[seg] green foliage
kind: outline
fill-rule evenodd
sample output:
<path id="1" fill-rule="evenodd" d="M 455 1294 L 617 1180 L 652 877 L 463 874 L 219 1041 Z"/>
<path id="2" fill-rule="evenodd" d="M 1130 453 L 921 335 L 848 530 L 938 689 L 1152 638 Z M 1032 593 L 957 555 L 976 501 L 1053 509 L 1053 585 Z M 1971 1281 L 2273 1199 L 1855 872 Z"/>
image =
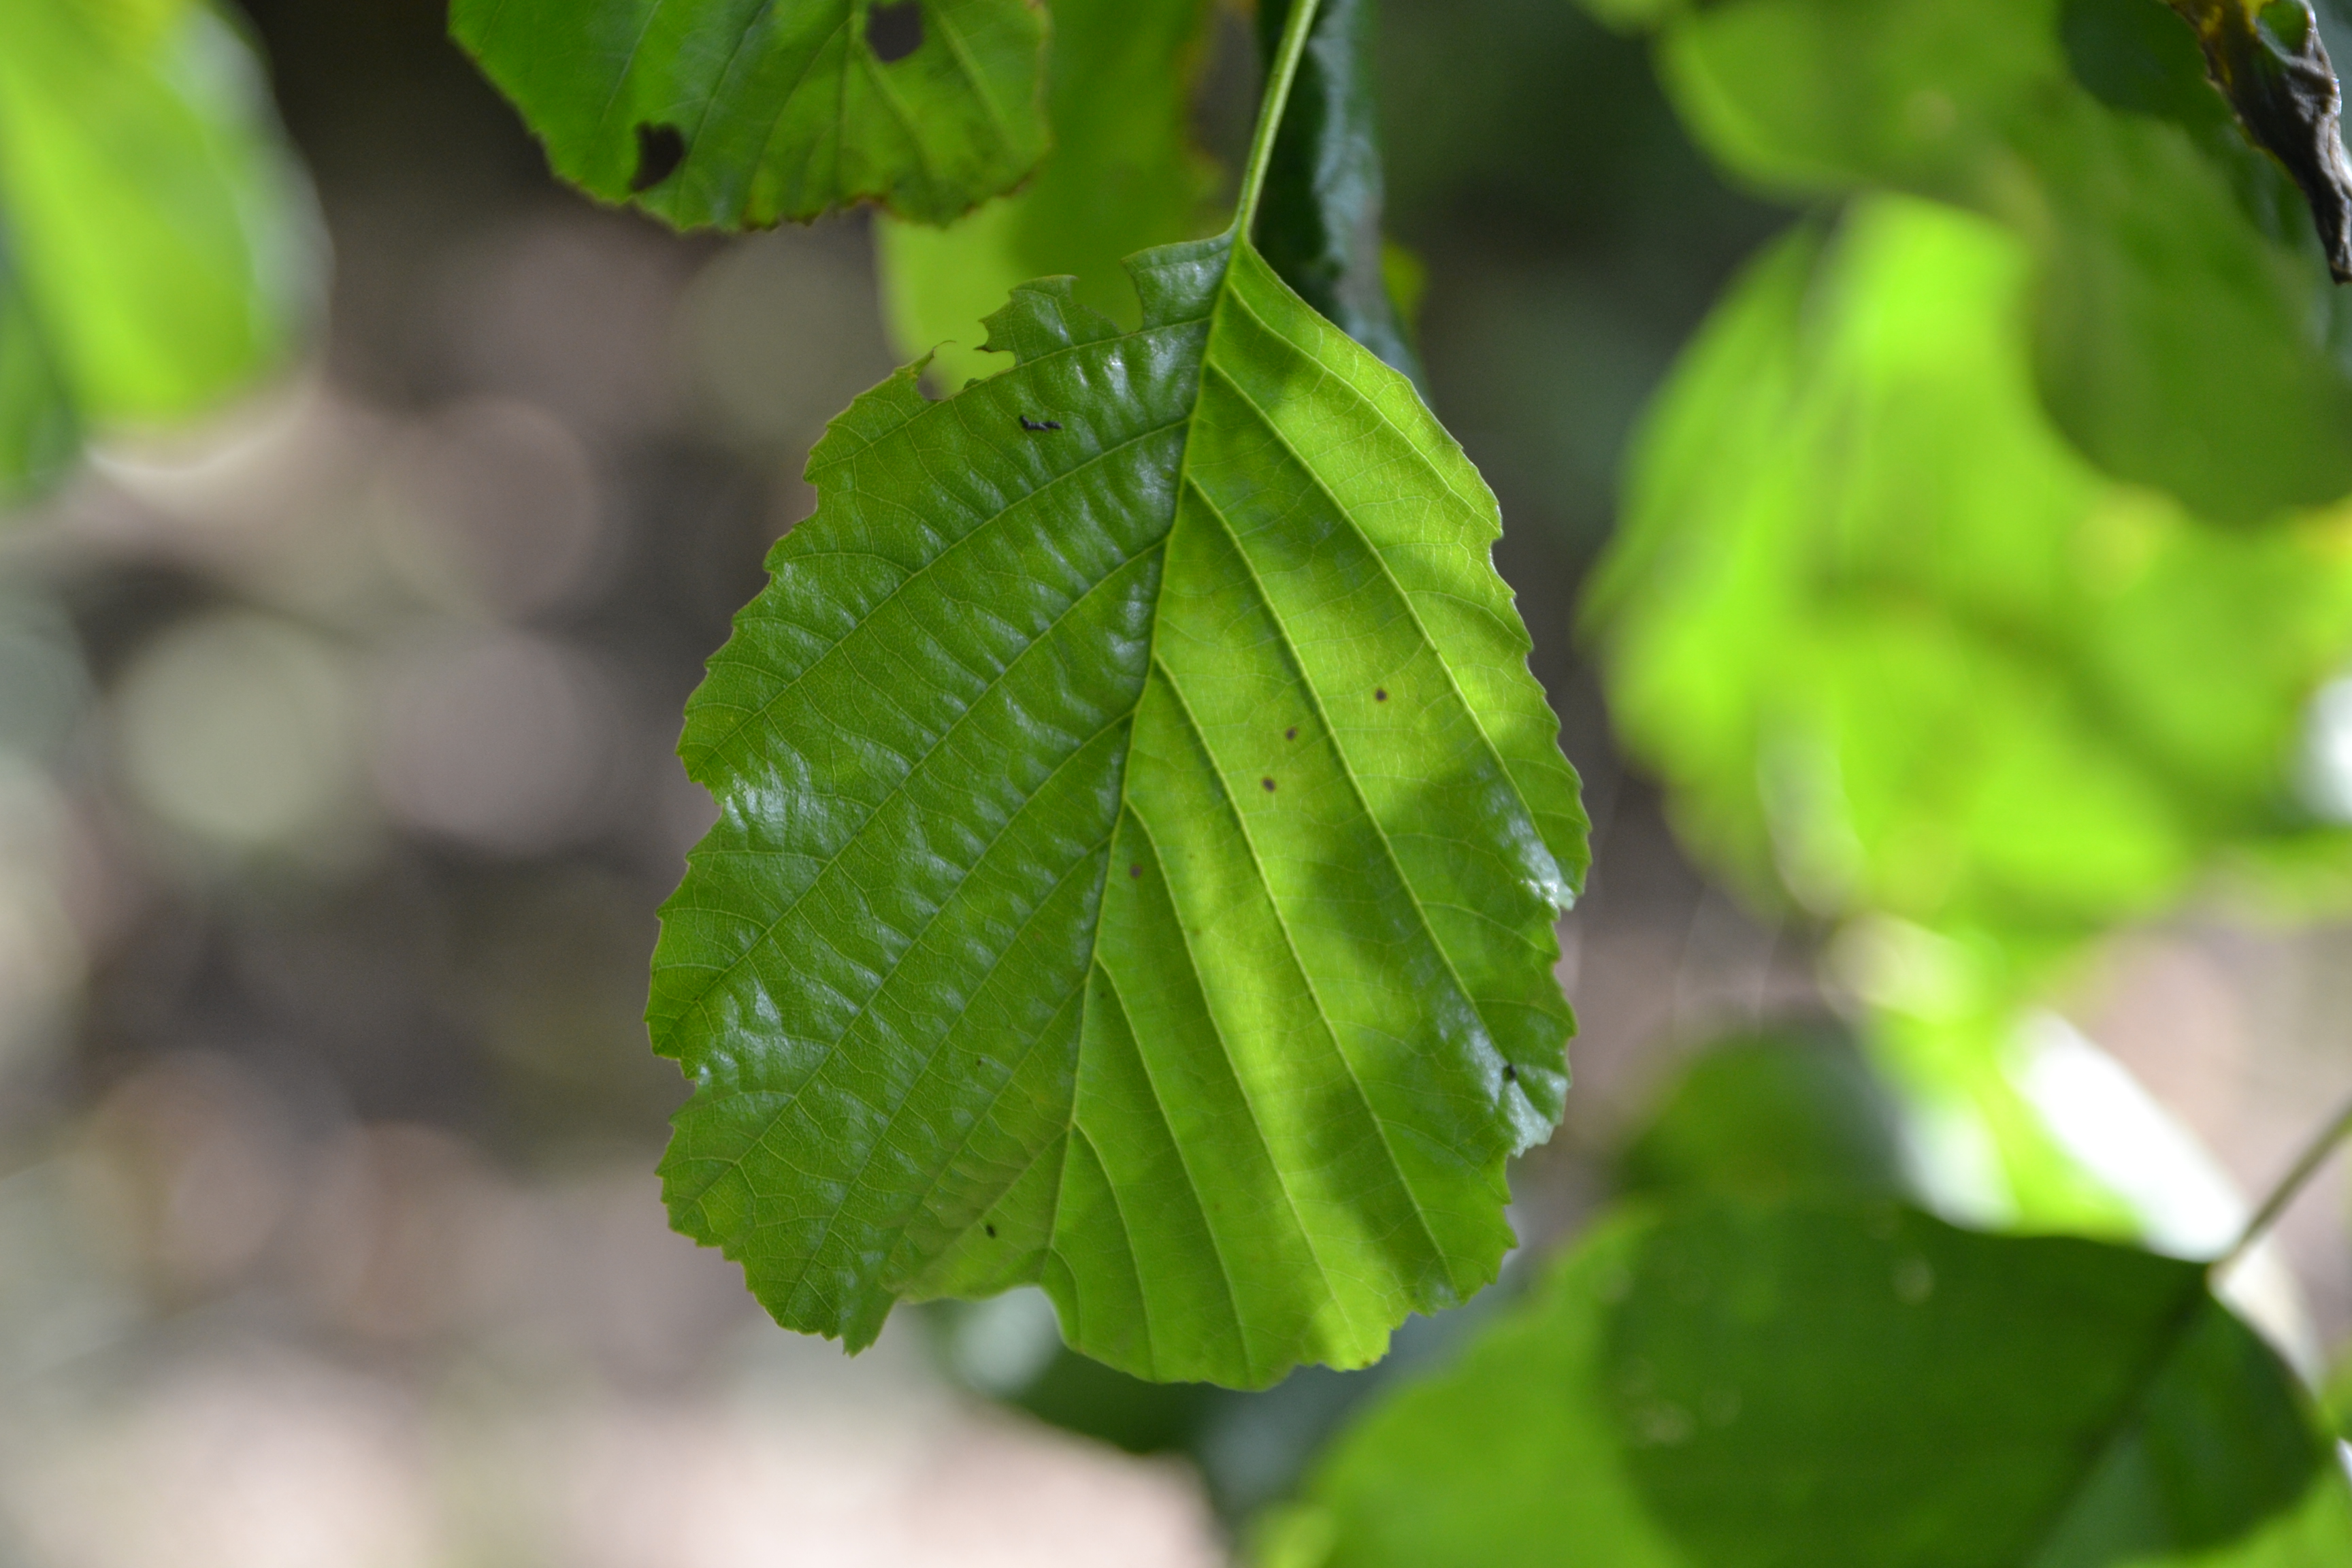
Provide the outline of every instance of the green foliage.
<path id="1" fill-rule="evenodd" d="M 0 502 L 34 489 L 71 457 L 80 428 L 180 419 L 207 407 L 285 358 L 310 312 L 320 248 L 306 188 L 279 140 L 259 71 L 247 44 L 217 12 L 195 0 L 127 0 L 103 6 L 75 0 L 15 0 L 0 13 Z"/>
<path id="2" fill-rule="evenodd" d="M 2352 1556 L 2352 1491 L 2303 1392 L 2269 1348 L 2210 1298 L 2198 1267 L 2084 1240 L 1976 1236 L 1888 1204 L 1700 1202 L 1620 1213 L 1567 1256 L 1536 1298 L 1485 1334 L 1456 1368 L 1387 1400 L 1339 1444 L 1312 1485 L 1309 1504 L 1281 1520 L 1261 1560 L 1286 1568 L 1559 1562 L 1563 1549 L 1623 1568 L 1776 1568 L 1828 1563 L 1946 1568 L 2178 1563 L 2315 1565 Z"/>
<path id="3" fill-rule="evenodd" d="M 1683 1075 L 1653 1121 L 1618 1162 L 1620 1189 L 1634 1194 L 1704 1190 L 1752 1198 L 1822 1194 L 1908 1196 L 1900 1113 L 1853 1043 L 1839 1036 L 1781 1031 L 1717 1043 Z"/>
<path id="4" fill-rule="evenodd" d="M 1499 524 L 1485 485 L 1402 379 L 1307 309 L 1246 243 L 1223 239 L 1149 252 L 1132 264 L 1145 320 L 1130 333 L 1075 304 L 1066 279 L 1025 286 L 992 324 L 1017 367 L 940 404 L 924 402 L 911 368 L 857 401 L 810 459 L 820 509 L 772 554 L 772 575 L 691 705 L 682 752 L 723 811 L 666 913 L 649 1018 L 698 1086 L 663 1169 L 676 1223 L 733 1256 L 780 1321 L 867 1342 L 895 1300 L 1045 1285 L 1079 1349 L 1144 1375 L 1263 1385 L 1302 1360 L 1363 1364 L 1409 1311 L 1459 1302 L 1492 1278 L 1505 1248 L 1503 1160 L 1549 1132 L 1566 1088 L 1552 921 L 1583 868 L 1583 821 L 1507 593 L 1486 559 Z"/>
<path id="5" fill-rule="evenodd" d="M 1833 238 L 1804 230 L 1769 254 L 1730 294 L 1659 402 L 1634 464 L 1622 532 L 1587 606 L 1608 647 L 1615 716 L 1629 742 L 1672 784 L 1678 824 L 1696 845 L 1768 902 L 1782 889 L 1823 917 L 1880 912 L 1957 935 L 1990 931 L 2025 957 L 2169 905 L 2231 847 L 2311 832 L 2287 795 L 2286 771 L 2309 692 L 2352 651 L 2352 569 L 2340 518 L 2251 532 L 2212 531 L 2153 492 L 2107 481 L 2061 440 L 2034 401 L 2018 317 L 2029 285 L 2024 250 L 2000 227 L 1947 208 L 1885 198 L 1857 205 Z"/>
<path id="6" fill-rule="evenodd" d="M 2352 490 L 2352 382 L 2335 347 L 2352 331 L 2330 287 L 2327 258 L 2284 171 L 2246 142 L 2218 96 L 2203 87 L 2194 35 L 2156 0 L 1729 0 L 1677 11 L 1661 34 L 1661 68 L 1694 132 L 1728 168 L 1774 192 L 1815 195 L 1885 187 L 1966 205 L 2008 224 L 2032 248 L 2035 373 L 2058 426 L 2109 473 L 2171 490 L 2196 513 L 2220 521 L 2259 521 L 2284 506 L 2325 504 Z"/>
<path id="7" fill-rule="evenodd" d="M 1422 372 L 1391 289 L 1381 224 L 1384 184 L 1371 75 L 1376 9 L 1374 0 L 1325 0 L 1318 9 L 1288 110 L 1274 148 L 1258 244 L 1276 271 L 1324 317 L 1419 384 Z M 1288 0 L 1267 0 L 1259 7 L 1259 35 L 1268 58 L 1292 7 Z"/>
<path id="8" fill-rule="evenodd" d="M 877 252 L 892 338 L 910 355 L 934 353 L 934 377 L 950 389 L 1006 367 L 1005 358 L 982 353 L 983 321 L 1020 283 L 1043 276 L 1071 274 L 1079 303 L 1130 325 L 1137 307 L 1119 263 L 1138 251 L 1197 237 L 1210 229 L 1204 205 L 1213 173 L 1189 140 L 1190 100 L 1210 12 L 1206 0 L 1060 0 L 1055 6 L 1047 93 L 1054 150 L 1024 186 L 941 228 L 885 216 L 876 225 Z"/>
<path id="9" fill-rule="evenodd" d="M 919 222 L 943 223 L 1018 184 L 1047 150 L 1043 66 L 1048 25 L 1039 0 L 453 0 L 450 28 L 544 142 L 556 173 L 607 202 L 629 201 L 680 227 L 765 226 L 869 200 Z M 919 39 L 903 57 L 887 44 Z"/>

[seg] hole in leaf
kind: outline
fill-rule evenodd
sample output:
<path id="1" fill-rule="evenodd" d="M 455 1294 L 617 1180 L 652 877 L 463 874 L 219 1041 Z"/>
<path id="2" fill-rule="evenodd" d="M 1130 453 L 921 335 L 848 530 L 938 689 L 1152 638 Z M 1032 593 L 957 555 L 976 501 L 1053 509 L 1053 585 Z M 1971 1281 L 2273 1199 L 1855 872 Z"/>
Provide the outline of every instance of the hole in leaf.
<path id="1" fill-rule="evenodd" d="M 867 13 L 866 41 L 869 48 L 877 59 L 886 64 L 900 60 L 916 52 L 923 39 L 923 23 L 918 0 L 901 0 L 896 4 L 875 5 Z"/>
<path id="2" fill-rule="evenodd" d="M 667 124 L 640 123 L 635 129 L 638 149 L 638 164 L 629 184 L 631 194 L 641 194 L 667 181 L 684 161 L 688 149 L 685 136 L 677 127 Z"/>

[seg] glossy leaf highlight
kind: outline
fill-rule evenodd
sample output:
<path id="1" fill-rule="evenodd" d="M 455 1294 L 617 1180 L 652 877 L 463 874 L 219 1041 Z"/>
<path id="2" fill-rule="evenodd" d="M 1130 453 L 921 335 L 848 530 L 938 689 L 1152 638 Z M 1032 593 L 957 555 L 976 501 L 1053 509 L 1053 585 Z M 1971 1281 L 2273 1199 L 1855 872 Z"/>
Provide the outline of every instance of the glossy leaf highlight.
<path id="1" fill-rule="evenodd" d="M 870 200 L 917 222 L 944 224 L 1024 178 L 1047 149 L 1043 89 L 1047 22 L 1041 0 L 453 0 L 449 27 L 543 141 L 556 173 L 608 202 L 630 202 L 679 227 L 755 228 Z"/>
<path id="2" fill-rule="evenodd" d="M 1506 1247 L 1504 1160 L 1547 1134 L 1561 1109 L 1570 1016 L 1554 979 L 1554 920 L 1584 868 L 1584 821 L 1507 593 L 1487 561 L 1499 524 L 1491 493 L 1403 380 L 1308 309 L 1247 245 L 1217 239 L 1147 253 L 1131 264 L 1144 321 L 1131 332 L 1079 306 L 1066 279 L 1024 286 L 992 324 L 1016 367 L 940 404 L 923 400 L 911 367 L 856 402 L 810 459 L 820 508 L 771 555 L 772 584 L 744 614 L 691 705 L 681 754 L 722 810 L 664 917 L 649 1021 L 696 1085 L 663 1169 L 674 1222 L 734 1258 L 780 1322 L 866 1343 L 897 1300 L 1045 1286 L 1075 1347 L 1140 1375 L 1262 1386 L 1302 1361 L 1364 1364 L 1407 1313 L 1459 1302 L 1493 1278 Z"/>

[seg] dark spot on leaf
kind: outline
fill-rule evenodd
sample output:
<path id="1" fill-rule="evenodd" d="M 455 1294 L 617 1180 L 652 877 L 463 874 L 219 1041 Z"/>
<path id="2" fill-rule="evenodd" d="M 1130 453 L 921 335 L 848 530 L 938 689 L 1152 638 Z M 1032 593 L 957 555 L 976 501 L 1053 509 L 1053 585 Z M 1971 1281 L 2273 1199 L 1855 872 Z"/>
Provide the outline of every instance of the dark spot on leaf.
<path id="1" fill-rule="evenodd" d="M 1269 793 L 1274 792 L 1276 788 L 1276 781 L 1271 777 L 1266 777 L 1262 780 L 1263 787 Z"/>
<path id="2" fill-rule="evenodd" d="M 638 149 L 638 164 L 629 184 L 631 194 L 641 194 L 662 184 L 675 173 L 686 157 L 688 145 L 682 132 L 672 124 L 640 123 L 635 129 Z"/>
<path id="3" fill-rule="evenodd" d="M 987 1237 L 992 1239 L 997 1236 L 997 1228 L 992 1224 L 986 1224 L 983 1228 Z"/>
<path id="4" fill-rule="evenodd" d="M 1384 702 L 1388 700 L 1389 695 L 1384 689 L 1376 689 L 1375 695 L 1376 701 Z"/>
<path id="5" fill-rule="evenodd" d="M 1286 731 L 1285 740 L 1295 740 L 1298 731 L 1296 727 L 1291 727 Z"/>
<path id="6" fill-rule="evenodd" d="M 1131 879 L 1139 879 L 1141 873 L 1139 865 L 1130 865 L 1129 873 Z"/>
<path id="7" fill-rule="evenodd" d="M 1048 420 L 1041 421 L 1034 421 L 1024 416 L 1019 416 L 1019 422 L 1022 428 L 1034 432 L 1060 431 L 1063 427 L 1059 423 Z"/>
<path id="8" fill-rule="evenodd" d="M 1518 1077 L 1515 1064 L 1506 1064 L 1503 1076 L 1507 1081 L 1516 1082 Z"/>
<path id="9" fill-rule="evenodd" d="M 877 59 L 887 64 L 905 58 L 919 48 L 923 39 L 923 22 L 919 5 L 914 0 L 902 0 L 897 4 L 877 4 L 867 13 L 866 37 L 869 48 Z"/>

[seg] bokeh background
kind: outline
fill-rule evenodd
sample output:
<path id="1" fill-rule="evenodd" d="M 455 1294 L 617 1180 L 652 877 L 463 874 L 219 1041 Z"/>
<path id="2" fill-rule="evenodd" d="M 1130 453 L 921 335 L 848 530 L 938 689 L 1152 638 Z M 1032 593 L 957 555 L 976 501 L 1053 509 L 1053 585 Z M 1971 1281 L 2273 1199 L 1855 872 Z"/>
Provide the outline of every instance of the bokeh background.
<path id="1" fill-rule="evenodd" d="M 436 0 L 248 0 L 289 128 L 314 178 L 336 259 L 326 321 L 299 370 L 196 430 L 102 448 L 82 475 L 0 537 L 0 1564 L 11 1568 L 758 1567 L 769 1564 L 1213 1564 L 1363 1393 L 1426 1362 L 1493 1303 L 1408 1326 L 1390 1363 L 1360 1375 L 1307 1371 L 1265 1395 L 1142 1388 L 1061 1353 L 1041 1297 L 904 1312 L 858 1360 L 768 1324 L 728 1265 L 666 1231 L 652 1170 L 683 1085 L 647 1048 L 640 1016 L 656 910 L 711 810 L 670 754 L 682 703 L 776 538 L 808 509 L 799 466 L 825 418 L 890 368 L 862 218 L 730 241 L 677 235 L 559 189 L 518 121 L 443 37 Z M 1437 407 L 1499 492 L 1508 530 L 1497 561 L 1518 594 L 1597 826 L 1593 886 L 1567 924 L 1563 976 L 1582 1021 L 1568 1126 L 1515 1180 L 1522 1253 L 1496 1297 L 1605 1194 L 1607 1160 L 1690 1048 L 1731 1029 L 1840 1016 L 1808 930 L 1761 925 L 1678 853 L 1651 785 L 1622 767 L 1573 625 L 1579 582 L 1610 533 L 1619 458 L 1644 400 L 1734 268 L 1791 216 L 1722 186 L 1655 90 L 1646 52 L 1550 0 L 1384 0 L 1383 82 L 1393 231 L 1427 266 L 1421 330 Z M 2114 942 L 2066 1011 L 2254 1192 L 2352 1080 L 2352 931 L 2259 931 L 2197 912 Z M 2352 1330 L 2352 1267 L 2338 1187 L 2300 1203 L 2282 1234 L 2313 1358 Z M 1202 138 L 1229 150 L 1244 127 L 1255 70 L 1245 22 L 1229 17 L 1209 71 Z"/>

